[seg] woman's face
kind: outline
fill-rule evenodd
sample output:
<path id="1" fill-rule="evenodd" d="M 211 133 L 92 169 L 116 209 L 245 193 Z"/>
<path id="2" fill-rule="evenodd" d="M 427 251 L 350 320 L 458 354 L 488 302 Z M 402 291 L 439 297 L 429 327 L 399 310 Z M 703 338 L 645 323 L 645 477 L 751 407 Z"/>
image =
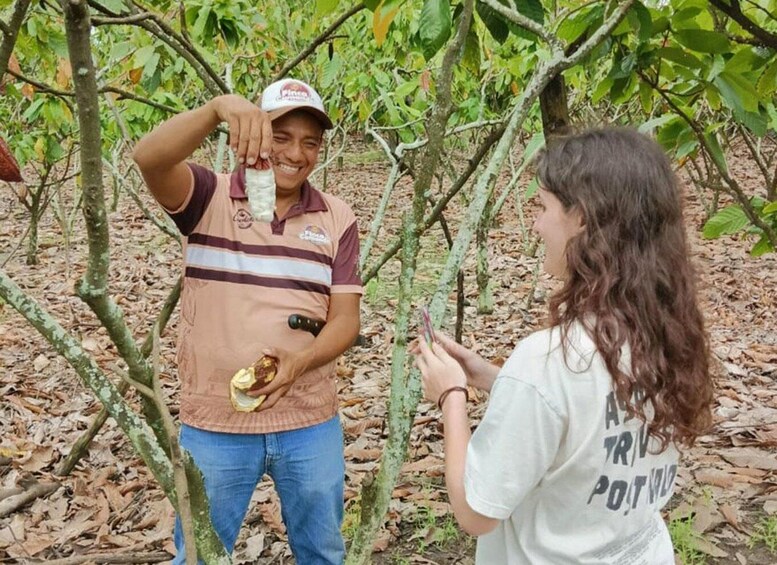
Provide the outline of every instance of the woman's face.
<path id="1" fill-rule="evenodd" d="M 546 273 L 556 277 L 565 278 L 567 271 L 565 252 L 568 241 L 583 229 L 580 212 L 573 208 L 566 212 L 558 197 L 546 190 L 541 188 L 538 192 L 541 205 L 541 209 L 536 218 L 533 227 L 534 231 L 540 236 L 545 245 L 545 257 L 543 267 Z"/>

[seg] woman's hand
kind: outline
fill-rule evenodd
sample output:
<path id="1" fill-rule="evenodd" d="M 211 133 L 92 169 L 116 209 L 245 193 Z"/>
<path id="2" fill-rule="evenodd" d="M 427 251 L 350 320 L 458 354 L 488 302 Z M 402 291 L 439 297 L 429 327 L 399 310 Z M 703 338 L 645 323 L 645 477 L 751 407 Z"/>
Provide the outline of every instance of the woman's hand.
<path id="1" fill-rule="evenodd" d="M 458 361 L 449 355 L 445 349 L 435 342 L 430 349 L 425 340 L 419 340 L 416 358 L 415 362 L 422 374 L 422 384 L 425 398 L 436 404 L 443 392 L 453 387 L 464 387 L 467 383 L 467 376 Z"/>
<path id="2" fill-rule="evenodd" d="M 436 331 L 435 335 L 437 346 L 444 350 L 450 357 L 457 361 L 465 373 L 468 385 L 478 389 L 489 391 L 500 369 L 499 367 L 488 362 L 481 356 L 460 344 L 442 332 Z M 412 345 L 410 351 L 415 355 L 419 354 L 420 342 L 424 340 L 421 338 Z"/>

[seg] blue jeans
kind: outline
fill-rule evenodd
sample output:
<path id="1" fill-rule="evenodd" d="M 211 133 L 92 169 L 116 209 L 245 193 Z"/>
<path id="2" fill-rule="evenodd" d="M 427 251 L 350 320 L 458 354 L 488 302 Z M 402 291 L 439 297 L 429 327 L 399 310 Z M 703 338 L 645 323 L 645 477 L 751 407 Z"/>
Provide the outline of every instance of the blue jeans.
<path id="1" fill-rule="evenodd" d="M 281 502 L 282 517 L 287 529 L 292 552 L 298 565 L 341 564 L 344 560 L 344 544 L 341 532 L 344 500 L 344 464 L 343 437 L 339 416 L 307 428 L 268 434 L 235 434 L 206 431 L 185 425 L 181 425 L 180 444 L 190 453 L 203 475 L 210 504 L 210 514 L 214 527 L 228 552 L 232 552 L 254 491 L 265 472 L 272 478 Z M 180 522 L 177 518 L 175 529 L 176 565 L 184 563 L 184 545 Z"/>

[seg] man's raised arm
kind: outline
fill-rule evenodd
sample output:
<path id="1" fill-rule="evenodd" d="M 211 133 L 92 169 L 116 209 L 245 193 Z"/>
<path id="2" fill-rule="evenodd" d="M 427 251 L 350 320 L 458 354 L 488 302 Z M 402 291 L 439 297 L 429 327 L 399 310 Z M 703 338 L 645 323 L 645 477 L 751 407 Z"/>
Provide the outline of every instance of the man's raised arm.
<path id="1" fill-rule="evenodd" d="M 132 155 L 155 199 L 168 210 L 176 210 L 183 204 L 192 186 L 192 176 L 185 162 L 215 128 L 223 121 L 229 124 L 230 144 L 240 163 L 254 164 L 260 156 L 264 159 L 269 158 L 272 142 L 272 129 L 269 117 L 254 104 L 237 95 L 226 95 L 215 98 L 199 108 L 179 114 L 163 123 L 141 139 L 136 146 Z"/>

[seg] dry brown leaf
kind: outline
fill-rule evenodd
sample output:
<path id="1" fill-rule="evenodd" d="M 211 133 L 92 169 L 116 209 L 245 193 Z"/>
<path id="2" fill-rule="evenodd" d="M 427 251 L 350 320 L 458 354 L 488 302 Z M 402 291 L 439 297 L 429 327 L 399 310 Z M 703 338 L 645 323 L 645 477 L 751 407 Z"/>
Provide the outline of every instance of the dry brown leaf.
<path id="1" fill-rule="evenodd" d="M 264 548 L 265 540 L 265 536 L 263 533 L 259 533 L 250 537 L 246 541 L 246 547 L 242 557 L 250 563 L 256 563 L 261 555 Z"/>
<path id="2" fill-rule="evenodd" d="M 392 534 L 386 530 L 381 530 L 376 537 L 373 544 L 373 551 L 378 552 L 384 552 L 389 546 L 393 538 Z"/>
<path id="3" fill-rule="evenodd" d="M 734 528 L 739 529 L 739 524 L 738 511 L 734 508 L 728 504 L 723 504 L 719 506 L 719 510 L 729 524 L 733 526 Z"/>
<path id="4" fill-rule="evenodd" d="M 728 557 L 728 553 L 723 550 L 715 544 L 708 540 L 700 537 L 693 540 L 694 548 L 710 556 L 719 558 Z"/>
<path id="5" fill-rule="evenodd" d="M 360 436 L 366 430 L 372 428 L 380 428 L 383 424 L 383 419 L 379 418 L 367 418 L 360 420 L 344 420 L 343 425 L 343 429 L 346 434 L 352 436 Z"/>
<path id="6" fill-rule="evenodd" d="M 33 362 L 33 367 L 38 373 L 44 370 L 48 366 L 51 364 L 50 360 L 43 354 L 39 354 Z"/>
<path id="7" fill-rule="evenodd" d="M 16 550 L 13 555 L 11 551 L 13 547 L 9 548 L 9 553 L 12 557 L 33 556 L 50 547 L 57 542 L 57 538 L 52 535 L 45 535 L 38 534 L 34 535 L 29 535 L 27 540 L 21 544 L 21 550 L 24 554 L 19 554 Z"/>
<path id="8" fill-rule="evenodd" d="M 51 463 L 53 448 L 50 446 L 45 446 L 34 449 L 28 457 L 22 460 L 20 467 L 26 471 L 31 473 L 35 473 L 46 467 Z"/>
<path id="9" fill-rule="evenodd" d="M 768 453 L 765 451 L 753 448 L 737 448 L 722 451 L 720 456 L 730 463 L 738 467 L 744 467 L 765 470 L 777 470 L 777 456 L 773 453 Z"/>
<path id="10" fill-rule="evenodd" d="M 279 500 L 274 500 L 270 502 L 261 504 L 258 507 L 264 523 L 268 526 L 275 532 L 279 534 L 285 534 L 286 530 L 285 525 L 283 524 Z"/>
<path id="11" fill-rule="evenodd" d="M 732 487 L 734 483 L 734 477 L 727 472 L 716 469 L 703 469 L 695 472 L 694 476 L 697 481 L 704 484 L 709 484 L 719 486 L 727 489 Z"/>
<path id="12" fill-rule="evenodd" d="M 99 489 L 104 493 L 110 507 L 113 512 L 119 513 L 125 509 L 127 505 L 127 498 L 124 497 L 117 486 L 110 483 L 107 483 Z"/>
<path id="13" fill-rule="evenodd" d="M 402 468 L 402 473 L 422 473 L 429 474 L 430 472 L 434 473 L 438 473 L 442 470 L 444 470 L 444 460 L 438 456 L 434 455 L 430 455 L 419 460 L 405 464 Z"/>

